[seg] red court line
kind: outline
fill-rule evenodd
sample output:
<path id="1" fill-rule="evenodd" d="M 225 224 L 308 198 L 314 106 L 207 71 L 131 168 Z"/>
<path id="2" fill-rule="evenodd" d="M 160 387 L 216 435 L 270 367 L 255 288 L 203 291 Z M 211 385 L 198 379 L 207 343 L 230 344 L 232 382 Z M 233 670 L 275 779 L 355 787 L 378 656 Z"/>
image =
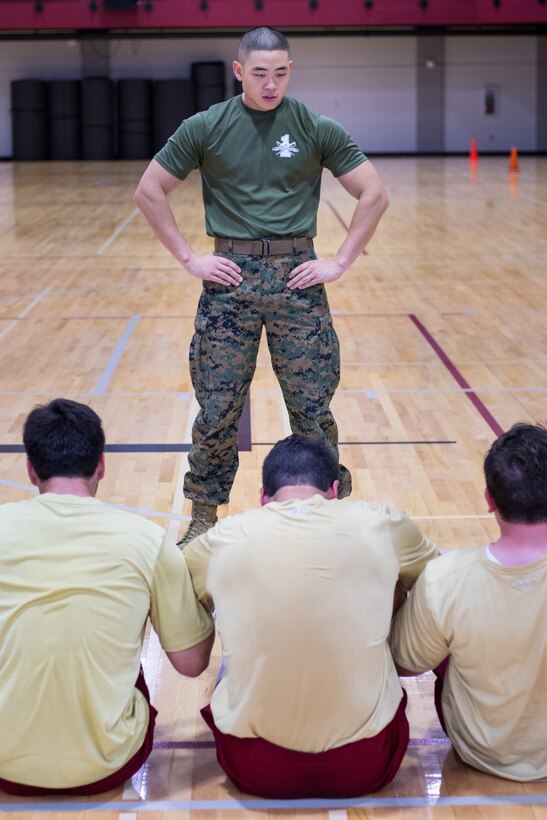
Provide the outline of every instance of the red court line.
<path id="1" fill-rule="evenodd" d="M 349 227 L 344 220 L 340 214 L 330 200 L 326 200 L 326 203 L 340 223 L 346 231 L 349 231 Z M 360 252 L 364 255 L 369 255 L 365 248 Z"/>
<path id="2" fill-rule="evenodd" d="M 408 314 L 409 317 L 432 348 L 461 388 L 465 390 L 465 394 L 475 407 L 492 430 L 497 436 L 501 435 L 504 431 L 481 400 L 473 391 L 470 385 L 434 338 L 429 332 L 418 318 L 413 314 Z"/>

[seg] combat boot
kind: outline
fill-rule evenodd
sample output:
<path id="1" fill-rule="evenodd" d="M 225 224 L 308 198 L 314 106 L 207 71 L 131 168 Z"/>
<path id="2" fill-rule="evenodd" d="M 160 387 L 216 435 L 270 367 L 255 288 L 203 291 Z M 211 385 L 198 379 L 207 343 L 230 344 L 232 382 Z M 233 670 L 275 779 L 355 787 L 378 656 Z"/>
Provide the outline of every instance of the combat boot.
<path id="1" fill-rule="evenodd" d="M 191 521 L 183 537 L 177 544 L 181 549 L 192 540 L 205 532 L 216 524 L 217 520 L 217 504 L 199 502 L 193 501 L 192 506 Z"/>

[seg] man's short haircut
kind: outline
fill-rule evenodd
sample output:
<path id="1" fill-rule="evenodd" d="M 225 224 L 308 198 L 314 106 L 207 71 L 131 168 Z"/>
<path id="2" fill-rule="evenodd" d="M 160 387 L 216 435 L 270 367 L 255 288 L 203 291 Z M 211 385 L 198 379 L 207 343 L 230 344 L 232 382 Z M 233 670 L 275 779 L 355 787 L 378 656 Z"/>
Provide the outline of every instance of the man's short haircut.
<path id="1" fill-rule="evenodd" d="M 23 430 L 23 441 L 26 453 L 39 479 L 44 482 L 56 476 L 91 478 L 97 468 L 101 454 L 104 450 L 105 438 L 100 418 L 89 406 L 66 399 L 58 398 L 45 405 L 38 406 L 32 410 L 25 422 Z"/>
<path id="2" fill-rule="evenodd" d="M 547 523 L 547 431 L 543 426 L 524 423 L 517 423 L 495 441 L 486 456 L 484 466 L 486 485 L 502 519 L 511 523 L 533 524 Z"/>
<path id="3" fill-rule="evenodd" d="M 239 43 L 237 57 L 238 61 L 242 63 L 246 61 L 252 51 L 286 51 L 290 56 L 290 48 L 288 40 L 279 30 L 262 26 L 254 28 L 244 34 Z"/>
<path id="4" fill-rule="evenodd" d="M 262 481 L 265 494 L 271 498 L 281 488 L 287 486 L 308 485 L 324 492 L 328 490 L 339 476 L 339 464 L 333 450 L 323 441 L 310 437 L 298 434 L 293 434 L 276 444 L 265 459 L 262 472 Z"/>

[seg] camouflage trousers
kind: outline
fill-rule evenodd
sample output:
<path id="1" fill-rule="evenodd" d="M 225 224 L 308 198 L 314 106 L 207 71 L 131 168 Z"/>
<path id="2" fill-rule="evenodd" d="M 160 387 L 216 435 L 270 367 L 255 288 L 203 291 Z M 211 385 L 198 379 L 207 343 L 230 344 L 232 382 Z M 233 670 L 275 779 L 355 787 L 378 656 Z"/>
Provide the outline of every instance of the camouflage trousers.
<path id="1" fill-rule="evenodd" d="M 272 365 L 282 391 L 292 431 L 325 440 L 338 455 L 338 430 L 329 406 L 340 378 L 339 343 L 332 324 L 325 288 L 321 285 L 294 291 L 287 288 L 289 272 L 308 258 L 314 258 L 313 251 L 263 257 L 223 253 L 241 268 L 243 280 L 237 288 L 204 281 L 195 322 L 195 330 L 190 347 L 190 369 L 193 387 L 200 409 L 193 426 L 189 466 L 184 483 L 184 493 L 187 498 L 200 502 L 219 504 L 227 503 L 238 466 L 237 432 L 246 396 L 253 378 L 262 330 L 265 326 Z M 343 497 L 351 493 L 351 474 L 341 464 L 339 497 Z"/>

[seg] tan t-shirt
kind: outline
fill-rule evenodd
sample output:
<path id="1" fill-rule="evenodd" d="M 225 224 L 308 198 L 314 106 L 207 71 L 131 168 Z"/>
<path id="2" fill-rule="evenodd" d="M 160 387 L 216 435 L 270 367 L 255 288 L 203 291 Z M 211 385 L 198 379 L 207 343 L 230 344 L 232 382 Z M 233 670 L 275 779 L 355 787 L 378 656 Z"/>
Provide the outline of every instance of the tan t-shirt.
<path id="1" fill-rule="evenodd" d="M 211 618 L 196 601 L 184 558 L 162 528 L 147 520 L 113 508 L 96 499 L 46 493 L 26 501 L 0 506 L 0 778 L 24 784 L 60 788 L 84 785 L 103 778 L 121 768 L 141 747 L 148 724 L 148 708 L 143 695 L 134 688 L 139 670 L 145 624 L 149 613 L 164 650 L 172 652 L 188 648 L 205 639 L 213 629 Z"/>
<path id="2" fill-rule="evenodd" d="M 228 669 L 214 692 L 211 707 L 219 730 L 240 737 L 260 737 L 281 746 L 306 752 L 319 752 L 378 734 L 391 720 L 403 695 L 387 643 L 396 581 L 401 574 L 406 585 L 411 585 L 426 562 L 437 552 L 405 515 L 387 504 L 329 500 L 317 495 L 307 500 L 275 503 L 225 519 L 186 547 L 185 555 L 197 593 L 204 600 L 212 596 Z"/>
<path id="3" fill-rule="evenodd" d="M 443 689 L 442 708 L 449 736 L 462 759 L 479 769 L 520 782 L 547 778 L 547 557 L 522 567 L 508 567 L 490 560 L 483 547 L 447 553 L 427 566 L 406 603 L 397 616 L 391 638 L 393 656 L 400 666 L 417 673 L 433 668 L 449 654 L 450 661 Z"/>

